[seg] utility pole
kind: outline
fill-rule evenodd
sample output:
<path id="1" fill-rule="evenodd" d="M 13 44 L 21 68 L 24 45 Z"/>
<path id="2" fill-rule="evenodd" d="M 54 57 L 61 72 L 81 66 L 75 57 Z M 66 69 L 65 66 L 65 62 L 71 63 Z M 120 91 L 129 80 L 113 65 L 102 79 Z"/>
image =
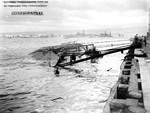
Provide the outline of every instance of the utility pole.
<path id="1" fill-rule="evenodd" d="M 150 9 L 149 7 L 148 14 L 148 27 L 147 38 L 150 38 Z"/>
<path id="2" fill-rule="evenodd" d="M 150 33 L 150 7 L 149 10 L 149 21 L 148 19 L 149 23 L 149 30 L 148 28 L 149 35 Z"/>

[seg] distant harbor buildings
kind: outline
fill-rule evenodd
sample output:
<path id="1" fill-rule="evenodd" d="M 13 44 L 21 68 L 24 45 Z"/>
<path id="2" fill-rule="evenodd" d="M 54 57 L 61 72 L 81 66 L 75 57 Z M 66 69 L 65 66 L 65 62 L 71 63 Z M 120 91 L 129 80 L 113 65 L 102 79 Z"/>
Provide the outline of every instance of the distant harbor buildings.
<path id="1" fill-rule="evenodd" d="M 16 34 L 1 34 L 0 37 L 3 38 L 55 38 L 59 37 L 66 38 L 80 38 L 82 37 L 87 38 L 85 37 L 92 38 L 99 38 L 103 37 L 102 38 L 112 37 L 116 36 L 114 37 L 122 37 L 125 35 L 121 34 L 114 34 L 112 35 L 111 31 L 107 32 L 109 31 L 105 31 L 102 33 L 85 33 L 84 29 L 82 32 L 71 33 L 63 34 L 52 34 L 54 33 L 48 34 L 49 33 L 41 34 L 32 34 L 26 33 L 18 34 L 20 33 Z"/>
<path id="2" fill-rule="evenodd" d="M 14 34 L 4 34 L 6 35 L 1 35 L 0 37 L 3 38 L 48 38 L 48 35 L 28 35 Z"/>
<path id="3" fill-rule="evenodd" d="M 108 33 L 105 31 L 105 32 L 100 34 L 100 37 L 113 37 L 111 33 L 112 32 Z"/>
<path id="4" fill-rule="evenodd" d="M 66 38 L 73 38 L 77 37 L 75 38 L 80 37 L 91 37 L 89 38 L 96 37 L 113 37 L 110 31 L 109 33 L 105 31 L 104 33 L 96 34 L 91 34 L 93 33 L 89 34 L 86 34 L 84 30 L 82 32 L 78 32 L 74 34 L 64 34 L 63 37 Z"/>

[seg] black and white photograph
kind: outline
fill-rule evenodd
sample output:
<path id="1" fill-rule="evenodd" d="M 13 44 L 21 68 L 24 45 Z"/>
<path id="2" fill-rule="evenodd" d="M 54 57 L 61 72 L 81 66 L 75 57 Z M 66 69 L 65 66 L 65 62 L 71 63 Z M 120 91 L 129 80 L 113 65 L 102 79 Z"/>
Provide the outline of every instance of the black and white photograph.
<path id="1" fill-rule="evenodd" d="M 0 113 L 150 113 L 150 0 L 0 0 Z"/>

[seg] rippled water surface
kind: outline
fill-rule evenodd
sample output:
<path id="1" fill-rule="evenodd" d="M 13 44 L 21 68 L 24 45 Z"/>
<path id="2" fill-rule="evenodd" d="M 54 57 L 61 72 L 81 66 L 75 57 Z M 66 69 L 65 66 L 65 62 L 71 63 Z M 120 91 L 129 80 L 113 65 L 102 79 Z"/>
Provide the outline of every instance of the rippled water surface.
<path id="1" fill-rule="evenodd" d="M 104 59 L 98 59 L 97 63 L 92 64 L 88 61 L 75 65 L 71 67 L 83 71 L 79 74 L 62 69 L 59 77 L 54 76 L 54 69 L 48 66 L 48 63 L 45 61 L 37 61 L 29 56 L 28 54 L 33 51 L 41 47 L 53 45 L 56 45 L 70 41 L 74 41 L 87 43 L 91 42 L 97 45 L 97 47 L 102 47 L 102 45 L 108 45 L 111 43 L 124 43 L 129 42 L 122 39 L 106 39 L 96 39 L 87 38 L 85 42 L 85 39 L 68 39 L 58 38 L 57 40 L 53 38 L 48 38 L 40 39 L 42 38 L 34 39 L 35 38 L 27 39 L 28 38 L 20 39 L 12 39 L 0 39 L 0 113 L 98 113 L 102 112 L 104 105 L 107 100 L 109 93 L 110 89 L 118 78 L 120 65 L 125 54 L 117 53 L 102 57 Z"/>

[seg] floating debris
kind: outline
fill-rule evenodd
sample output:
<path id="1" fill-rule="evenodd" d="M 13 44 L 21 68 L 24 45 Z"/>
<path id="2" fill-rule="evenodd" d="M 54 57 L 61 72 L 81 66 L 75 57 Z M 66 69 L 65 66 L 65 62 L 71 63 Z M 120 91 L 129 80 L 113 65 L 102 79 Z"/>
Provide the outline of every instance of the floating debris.
<path id="1" fill-rule="evenodd" d="M 64 101 L 64 98 L 60 97 L 56 98 L 50 100 L 55 102 L 56 100 L 63 99 Z"/>
<path id="2" fill-rule="evenodd" d="M 109 71 L 112 69 L 112 68 L 108 69 L 106 70 Z"/>

